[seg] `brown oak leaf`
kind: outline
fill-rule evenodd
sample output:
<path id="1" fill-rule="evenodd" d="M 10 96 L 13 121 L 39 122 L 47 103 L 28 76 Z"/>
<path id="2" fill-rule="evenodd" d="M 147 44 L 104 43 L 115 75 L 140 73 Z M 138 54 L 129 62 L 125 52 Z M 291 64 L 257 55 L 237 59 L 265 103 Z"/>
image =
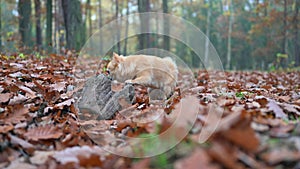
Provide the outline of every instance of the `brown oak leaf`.
<path id="1" fill-rule="evenodd" d="M 41 126 L 34 128 L 29 129 L 24 135 L 27 139 L 35 141 L 41 140 L 52 139 L 56 139 L 62 136 L 63 135 L 62 131 L 57 128 L 57 127 L 49 125 L 45 125 L 47 126 Z"/>
<path id="2" fill-rule="evenodd" d="M 271 99 L 269 99 L 269 101 L 267 105 L 267 106 L 269 109 L 270 110 L 274 112 L 276 118 L 280 118 L 287 119 L 287 115 L 283 112 L 282 108 L 276 103 L 277 102 Z"/>
<path id="3" fill-rule="evenodd" d="M 0 103 L 4 103 L 8 102 L 11 96 L 11 93 L 1 93 L 0 96 Z"/>

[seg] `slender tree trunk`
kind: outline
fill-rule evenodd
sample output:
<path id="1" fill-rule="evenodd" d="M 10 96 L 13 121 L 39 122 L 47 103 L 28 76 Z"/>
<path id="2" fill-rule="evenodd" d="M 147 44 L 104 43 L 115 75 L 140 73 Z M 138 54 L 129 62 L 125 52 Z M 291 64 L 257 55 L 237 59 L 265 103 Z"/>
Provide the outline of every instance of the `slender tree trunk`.
<path id="1" fill-rule="evenodd" d="M 150 38 L 149 34 L 143 34 L 139 35 L 139 48 L 142 49 L 149 48 L 150 44 Z M 149 12 L 150 10 L 150 4 L 149 0 L 138 0 L 138 9 L 139 13 Z M 149 19 L 148 17 L 144 15 L 140 15 L 140 28 L 142 32 L 149 32 Z"/>
<path id="2" fill-rule="evenodd" d="M 102 42 L 103 44 L 102 30 L 101 31 L 102 25 L 102 4 L 101 0 L 99 0 L 98 3 L 99 7 L 98 5 L 99 11 L 98 10 L 99 16 L 99 25 L 100 33 L 99 31 L 100 35 L 100 44 L 99 49 L 100 47 L 100 53 L 104 52 L 103 51 L 103 46 Z"/>
<path id="3" fill-rule="evenodd" d="M 2 50 L 2 12 L 1 7 L 2 9 L 2 4 L 1 3 L 3 2 L 0 2 L 0 53 Z"/>
<path id="4" fill-rule="evenodd" d="M 47 14 L 46 15 L 46 45 L 50 47 L 51 45 L 52 47 L 52 22 L 53 18 L 52 9 L 52 0 L 47 0 L 46 5 Z"/>
<path id="5" fill-rule="evenodd" d="M 82 33 L 84 26 L 82 22 L 82 18 L 80 5 L 80 1 L 78 0 L 62 0 L 62 4 L 64 19 L 65 26 L 66 30 L 67 48 L 72 49 L 79 50 L 84 42 L 83 43 L 84 36 Z"/>
<path id="6" fill-rule="evenodd" d="M 40 0 L 34 0 L 35 6 L 35 11 L 36 27 L 36 43 L 39 49 L 41 47 L 42 43 L 42 37 L 41 22 L 41 4 Z"/>
<path id="7" fill-rule="evenodd" d="M 65 29 L 66 28 L 62 26 L 64 21 L 64 16 L 62 6 L 62 0 L 54 0 L 54 9 L 55 13 L 54 26 L 55 28 L 53 38 L 54 36 L 54 45 L 57 53 L 59 53 L 60 52 L 62 48 L 60 47 L 64 46 L 65 40 L 64 38 L 65 36 L 66 35 L 61 33 L 63 29 Z"/>
<path id="8" fill-rule="evenodd" d="M 127 47 L 128 35 L 129 23 L 128 19 L 129 11 L 129 0 L 127 0 L 126 13 L 127 19 L 126 19 L 125 34 L 124 46 L 123 53 L 125 55 L 127 55 Z"/>
<path id="9" fill-rule="evenodd" d="M 164 28 L 163 44 L 163 48 L 166 50 L 170 50 L 170 39 L 168 35 L 169 35 L 170 29 L 170 22 L 167 16 L 164 21 L 164 26 L 163 30 Z M 168 13 L 168 0 L 163 0 L 163 13 Z"/>
<path id="10" fill-rule="evenodd" d="M 88 10 L 88 14 L 87 17 L 89 25 L 89 36 L 91 36 L 93 32 L 92 27 L 92 21 L 91 17 L 92 19 L 91 12 L 92 12 L 91 9 L 92 11 L 91 2 L 90 0 L 87 0 L 87 9 L 85 10 Z"/>
<path id="11" fill-rule="evenodd" d="M 54 9 L 55 13 L 54 26 L 54 36 L 53 34 L 54 40 L 54 46 L 56 50 L 56 52 L 59 52 L 61 48 L 60 33 L 61 28 L 60 19 L 62 11 L 62 9 L 60 8 L 62 8 L 61 4 L 62 4 L 61 0 L 54 0 Z"/>
<path id="12" fill-rule="evenodd" d="M 221 32 L 219 31 L 216 32 L 217 41 L 217 45 L 216 47 L 218 51 L 223 51 L 223 39 L 221 35 Z M 219 0 L 218 3 L 221 17 L 223 14 L 223 4 L 222 0 Z M 220 53 L 220 56 L 221 54 L 223 59 L 225 57 L 223 57 L 224 55 Z"/>
<path id="13" fill-rule="evenodd" d="M 207 10 L 207 20 L 206 33 L 207 39 L 206 37 L 205 44 L 205 51 L 204 64 L 207 64 L 208 60 L 209 51 L 209 47 L 210 31 L 210 25 L 211 13 L 212 3 L 211 1 L 207 2 L 209 3 L 209 6 Z"/>
<path id="14" fill-rule="evenodd" d="M 231 36 L 232 32 L 233 18 L 233 8 L 232 4 L 233 6 L 232 0 L 229 0 L 229 10 L 230 14 L 229 17 L 228 34 L 227 49 L 227 59 L 226 68 L 228 71 L 231 67 Z"/>
<path id="15" fill-rule="evenodd" d="M 89 14 L 89 10 L 90 0 L 87 0 L 86 3 L 84 14 L 85 17 L 84 18 L 83 22 L 86 28 L 88 28 L 88 22 L 89 18 L 88 20 Z M 89 30 L 87 33 L 86 31 L 88 37 L 90 34 Z"/>
<path id="16" fill-rule="evenodd" d="M 119 0 L 116 0 L 115 8 L 116 6 L 115 10 L 116 14 L 115 12 L 115 17 L 117 22 L 117 26 L 118 28 L 116 34 L 117 38 L 116 36 L 117 40 L 117 50 L 119 54 L 121 53 L 120 40 L 120 29 L 121 31 L 120 25 L 119 18 L 118 20 L 119 14 Z"/>
<path id="17" fill-rule="evenodd" d="M 283 38 L 282 43 L 282 53 L 285 54 L 286 54 L 287 37 L 287 0 L 284 0 L 284 9 L 283 28 L 282 34 Z"/>
<path id="18" fill-rule="evenodd" d="M 283 37 L 282 42 L 282 47 L 281 52 L 282 54 L 286 54 L 287 52 L 287 0 L 284 0 L 284 5 L 283 22 L 282 37 Z M 283 58 L 280 64 L 282 67 L 286 67 L 287 63 L 287 59 L 285 59 Z"/>
<path id="19" fill-rule="evenodd" d="M 31 22 L 30 17 L 31 19 L 31 0 L 19 0 L 18 3 L 19 22 L 19 31 L 21 35 L 21 39 L 23 43 L 23 45 L 27 46 L 31 46 L 31 24 L 32 26 Z"/>
<path id="20" fill-rule="evenodd" d="M 293 20 L 294 32 L 294 39 L 293 37 L 294 45 L 295 62 L 295 66 L 300 66 L 300 44 L 299 40 L 300 42 L 299 35 L 299 28 L 298 26 L 299 22 L 298 18 L 299 14 L 299 10 L 300 2 L 299 0 L 295 0 L 294 4 L 295 6 L 295 12 Z"/>
<path id="21" fill-rule="evenodd" d="M 55 15 L 53 16 L 55 16 L 54 19 L 54 29 L 53 42 L 54 44 L 53 45 L 57 53 L 59 51 L 59 47 L 58 44 L 59 46 L 57 35 L 59 31 L 58 30 L 58 23 L 57 14 L 59 13 L 58 11 L 58 7 L 57 7 L 60 1 L 61 4 L 61 0 L 54 0 L 54 5 L 53 3 L 54 7 L 53 5 Z"/>

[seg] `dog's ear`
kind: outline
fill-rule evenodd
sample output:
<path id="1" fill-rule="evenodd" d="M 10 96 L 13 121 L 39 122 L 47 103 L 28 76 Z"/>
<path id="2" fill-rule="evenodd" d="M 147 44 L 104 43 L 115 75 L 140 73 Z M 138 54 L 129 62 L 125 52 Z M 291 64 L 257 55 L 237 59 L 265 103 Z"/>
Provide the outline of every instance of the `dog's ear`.
<path id="1" fill-rule="evenodd" d="M 113 52 L 113 57 L 114 59 L 119 57 L 119 55 L 117 53 Z"/>
<path id="2" fill-rule="evenodd" d="M 113 60 L 116 60 L 114 61 L 119 62 L 123 60 L 124 58 L 123 57 L 118 55 L 117 53 L 113 52 Z"/>

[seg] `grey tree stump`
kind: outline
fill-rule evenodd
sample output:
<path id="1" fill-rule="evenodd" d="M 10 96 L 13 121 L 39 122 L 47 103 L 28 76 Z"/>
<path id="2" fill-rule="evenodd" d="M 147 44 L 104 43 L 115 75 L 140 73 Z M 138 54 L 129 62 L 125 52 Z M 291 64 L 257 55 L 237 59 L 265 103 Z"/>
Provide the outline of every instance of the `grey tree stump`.
<path id="1" fill-rule="evenodd" d="M 112 81 L 109 78 L 102 74 L 89 78 L 86 82 L 83 89 L 81 94 L 81 98 L 78 103 L 78 107 L 80 111 L 79 115 L 81 119 L 86 118 L 95 118 L 98 120 L 106 119 L 110 119 L 116 112 L 121 110 L 123 108 L 119 102 L 121 99 L 124 103 L 124 99 L 128 104 L 133 104 L 135 94 L 134 87 L 130 84 L 125 85 L 121 91 L 115 92 L 111 90 L 111 85 Z M 87 116 L 88 113 L 91 116 Z"/>

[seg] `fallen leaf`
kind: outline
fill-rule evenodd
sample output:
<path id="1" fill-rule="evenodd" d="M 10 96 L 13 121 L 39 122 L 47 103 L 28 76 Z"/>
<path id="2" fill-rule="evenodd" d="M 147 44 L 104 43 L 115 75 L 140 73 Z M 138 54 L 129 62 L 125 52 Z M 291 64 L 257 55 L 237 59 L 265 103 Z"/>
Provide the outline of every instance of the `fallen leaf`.
<path id="1" fill-rule="evenodd" d="M 17 72 L 9 74 L 10 77 L 15 78 L 19 78 L 23 76 L 24 76 L 24 74 L 20 72 Z"/>
<path id="2" fill-rule="evenodd" d="M 264 107 L 268 104 L 268 100 L 263 96 L 256 96 L 255 99 L 256 103 L 257 102 L 262 106 L 260 107 Z"/>
<path id="3" fill-rule="evenodd" d="M 66 84 L 66 82 L 57 82 L 59 83 L 51 84 L 50 86 L 52 89 L 53 90 L 60 92 L 64 91 Z"/>
<path id="4" fill-rule="evenodd" d="M 4 119 L 4 123 L 9 124 L 9 123 L 16 124 L 20 123 L 24 121 L 26 121 L 29 110 L 30 109 L 26 107 L 25 108 L 23 104 L 19 104 L 12 106 L 8 106 L 8 107 L 10 110 L 11 111 L 8 117 Z M 1 118 L 0 122 L 2 120 Z"/>
<path id="5" fill-rule="evenodd" d="M 26 96 L 29 98 L 34 99 L 36 97 L 36 93 L 29 88 L 25 86 L 18 86 L 20 90 L 24 91 L 25 93 L 26 91 Z"/>
<path id="6" fill-rule="evenodd" d="M 294 113 L 296 115 L 300 116 L 300 106 L 286 103 L 282 103 L 281 106 L 282 104 L 283 109 L 289 113 Z"/>
<path id="7" fill-rule="evenodd" d="M 33 149 L 34 147 L 35 146 L 30 143 L 16 136 L 10 134 L 9 136 L 12 144 L 15 145 L 19 145 L 24 148 L 27 149 Z"/>
<path id="8" fill-rule="evenodd" d="M 245 115 L 239 111 L 230 114 L 221 120 L 219 125 L 217 129 L 214 130 L 215 134 L 216 135 L 220 135 L 230 141 L 247 150 L 248 151 L 252 151 L 250 152 L 256 151 L 259 145 L 259 141 L 250 125 L 250 119 L 243 116 Z M 213 124 L 211 124 L 204 128 L 206 130 L 213 130 L 213 128 L 209 126 L 213 126 Z"/>
<path id="9" fill-rule="evenodd" d="M 260 144 L 260 143 L 254 131 L 250 126 L 250 119 L 248 119 L 242 116 L 240 116 L 240 119 L 234 123 L 233 123 L 231 128 L 227 130 L 221 131 L 222 136 L 227 139 L 244 149 L 250 152 L 255 152 L 258 148 Z"/>
<path id="10" fill-rule="evenodd" d="M 251 168 L 257 169 L 261 168 L 266 169 L 270 168 L 268 167 L 262 163 L 257 161 L 255 158 L 241 151 L 238 151 L 237 156 L 239 160 Z"/>
<path id="11" fill-rule="evenodd" d="M 289 150 L 285 148 L 277 148 L 279 149 L 274 149 L 269 152 L 262 154 L 262 159 L 268 163 L 268 164 L 273 165 L 283 162 L 298 162 L 300 159 L 300 152 L 298 151 L 293 150 Z"/>
<path id="12" fill-rule="evenodd" d="M 0 127 L 0 133 L 7 133 L 15 128 L 14 127 L 12 124 L 3 124 L 5 125 L 1 124 Z"/>
<path id="13" fill-rule="evenodd" d="M 23 68 L 25 66 L 23 64 L 17 63 L 10 63 L 9 65 L 13 67 L 19 68 Z"/>
<path id="14" fill-rule="evenodd" d="M 37 169 L 37 167 L 33 165 L 23 162 L 19 159 L 12 161 L 9 166 L 4 169 Z"/>
<path id="15" fill-rule="evenodd" d="M 277 127 L 272 128 L 269 133 L 270 135 L 270 136 L 274 137 L 283 138 L 289 137 L 291 133 L 289 132 L 291 132 L 295 129 L 295 125 L 293 124 L 289 124 L 285 125 L 281 125 Z"/>
<path id="16" fill-rule="evenodd" d="M 73 102 L 74 104 L 74 99 L 72 98 L 70 99 L 69 99 L 63 102 L 56 104 L 55 107 L 56 108 L 62 109 L 64 106 L 70 106 Z"/>
<path id="17" fill-rule="evenodd" d="M 144 158 L 146 159 L 142 159 L 137 162 L 132 164 L 131 168 L 134 169 L 149 169 L 150 167 L 149 168 L 150 164 L 150 161 L 151 163 L 150 158 Z"/>
<path id="18" fill-rule="evenodd" d="M 275 117 L 278 118 L 288 119 L 287 118 L 287 116 L 274 100 L 270 99 L 269 100 L 269 101 L 267 105 L 266 105 L 269 109 L 270 110 L 274 112 L 275 113 Z"/>
<path id="19" fill-rule="evenodd" d="M 240 164 L 238 163 L 237 154 L 237 153 L 234 148 L 233 148 L 228 145 L 223 144 L 219 141 L 214 141 L 212 144 L 212 145 L 208 152 L 209 152 L 209 155 L 215 160 L 219 162 L 225 166 L 226 168 L 235 169 L 243 169 L 244 167 Z"/>
<path id="20" fill-rule="evenodd" d="M 101 160 L 101 156 L 104 161 L 105 159 L 105 157 L 108 153 L 102 149 L 96 146 L 92 147 L 86 146 L 81 146 L 83 147 L 76 146 L 78 147 L 66 148 L 66 149 L 61 151 L 55 152 L 52 156 L 55 160 L 63 164 L 72 163 L 80 164 L 81 162 L 81 161 L 89 159 L 92 160 L 98 159 L 96 160 Z"/>
<path id="21" fill-rule="evenodd" d="M 18 96 L 15 96 L 11 99 L 10 100 L 8 104 L 9 105 L 13 105 L 22 103 L 28 99 L 24 96 L 20 94 L 16 95 Z"/>
<path id="22" fill-rule="evenodd" d="M 197 148 L 188 156 L 175 162 L 174 167 L 176 169 L 203 169 L 216 169 L 221 168 L 216 165 L 212 164 L 211 161 L 212 161 L 209 156 L 203 149 L 199 148 Z"/>
<path id="23" fill-rule="evenodd" d="M 62 131 L 57 128 L 57 127 L 51 125 L 47 125 L 45 126 L 41 126 L 33 128 L 28 129 L 28 130 L 24 135 L 27 139 L 35 141 L 41 140 L 52 139 L 56 139 L 62 136 L 63 135 Z"/>
<path id="24" fill-rule="evenodd" d="M 291 98 L 290 96 L 279 96 L 278 99 L 280 102 L 289 102 Z"/>
<path id="25" fill-rule="evenodd" d="M 8 102 L 12 94 L 10 93 L 4 93 L 2 94 L 1 92 L 0 97 L 0 103 L 4 103 Z"/>
<path id="26" fill-rule="evenodd" d="M 54 151 L 35 151 L 32 157 L 30 157 L 30 161 L 32 164 L 41 165 L 45 163 L 49 157 L 53 155 L 56 152 Z"/>
<path id="27" fill-rule="evenodd" d="M 269 131 L 269 128 L 271 128 L 267 125 L 254 122 L 251 123 L 251 128 L 255 130 L 256 131 L 260 132 L 264 132 Z"/>

